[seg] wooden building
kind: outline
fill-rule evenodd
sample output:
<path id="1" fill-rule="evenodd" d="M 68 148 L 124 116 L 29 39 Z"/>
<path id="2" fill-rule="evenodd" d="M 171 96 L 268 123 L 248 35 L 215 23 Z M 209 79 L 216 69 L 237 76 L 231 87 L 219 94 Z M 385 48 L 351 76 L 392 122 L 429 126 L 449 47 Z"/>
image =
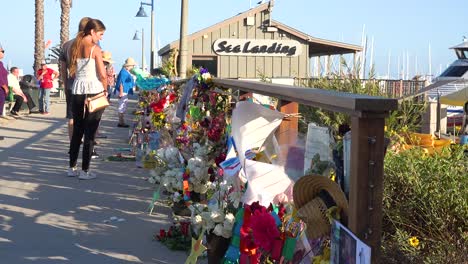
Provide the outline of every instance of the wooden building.
<path id="1" fill-rule="evenodd" d="M 293 78 L 305 78 L 310 77 L 310 61 L 311 57 L 337 55 L 361 52 L 361 47 L 354 45 L 327 40 L 315 38 L 277 21 L 270 19 L 273 7 L 273 1 L 270 1 L 207 28 L 203 29 L 188 36 L 188 54 L 187 65 L 200 66 L 206 67 L 211 73 L 220 78 L 247 79 L 258 79 L 264 76 L 274 79 L 286 79 L 285 84 L 292 84 Z M 179 50 L 179 39 L 158 50 L 158 54 L 165 60 L 169 57 L 171 50 Z"/>

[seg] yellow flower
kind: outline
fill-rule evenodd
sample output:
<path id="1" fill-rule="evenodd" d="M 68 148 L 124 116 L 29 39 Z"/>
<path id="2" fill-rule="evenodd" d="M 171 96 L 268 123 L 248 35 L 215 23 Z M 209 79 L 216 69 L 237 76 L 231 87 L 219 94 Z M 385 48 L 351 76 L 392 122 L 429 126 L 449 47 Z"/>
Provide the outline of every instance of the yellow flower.
<path id="1" fill-rule="evenodd" d="M 414 237 L 409 238 L 409 244 L 413 247 L 418 247 L 419 243 L 419 241 L 417 237 L 413 236 Z"/>

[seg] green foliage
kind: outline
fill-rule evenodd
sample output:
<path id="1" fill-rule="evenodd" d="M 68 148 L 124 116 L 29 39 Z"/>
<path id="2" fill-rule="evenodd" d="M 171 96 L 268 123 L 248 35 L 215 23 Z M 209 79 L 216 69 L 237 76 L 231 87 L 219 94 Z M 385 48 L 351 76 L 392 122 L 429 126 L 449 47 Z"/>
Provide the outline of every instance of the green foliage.
<path id="1" fill-rule="evenodd" d="M 176 76 L 176 72 L 175 57 L 176 50 L 172 49 L 170 52 L 169 56 L 165 59 L 162 62 L 161 70 L 164 75 L 168 78 L 174 77 Z"/>
<path id="2" fill-rule="evenodd" d="M 371 67 L 368 80 L 361 80 L 358 75 L 359 69 L 355 72 L 346 62 L 342 57 L 341 62 L 342 66 L 345 70 L 346 74 L 332 74 L 325 78 L 313 79 L 302 85 L 309 87 L 342 92 L 375 96 L 385 96 L 379 87 L 378 82 L 374 77 L 374 67 Z M 386 120 L 387 130 L 387 137 L 393 136 L 392 133 L 397 133 L 405 131 L 419 131 L 421 126 L 422 116 L 426 108 L 426 104 L 416 102 L 411 100 L 407 100 L 400 103 L 398 110 L 392 111 Z M 304 117 L 299 124 L 299 131 L 303 133 L 307 133 L 307 127 L 308 123 L 313 122 L 321 126 L 329 126 L 334 136 L 337 135 L 338 127 L 343 124 L 350 124 L 350 117 L 346 114 L 327 111 L 312 106 L 300 105 L 298 110 Z"/>
<path id="3" fill-rule="evenodd" d="M 272 83 L 271 77 L 270 79 L 264 72 L 263 72 L 259 69 L 257 69 L 257 74 L 259 75 L 260 79 L 261 82 L 268 83 Z"/>
<path id="4" fill-rule="evenodd" d="M 376 81 L 361 81 L 359 78 L 352 74 L 341 76 L 333 74 L 326 78 L 315 79 L 311 80 L 307 83 L 307 87 L 316 88 L 327 90 L 359 94 L 376 95 L 380 95 L 379 88 Z M 327 111 L 315 107 L 304 105 L 299 105 L 299 112 L 303 115 L 304 119 L 301 121 L 299 129 L 302 133 L 306 133 L 308 123 L 313 122 L 321 126 L 328 126 L 334 135 L 337 135 L 338 127 L 342 124 L 350 124 L 350 118 L 348 115 L 341 113 Z"/>
<path id="5" fill-rule="evenodd" d="M 383 209 L 384 213 L 383 226 L 383 257 L 384 263 L 464 263 L 468 258 L 468 198 L 468 159 L 461 146 L 454 146 L 434 155 L 426 155 L 418 148 L 398 153 L 388 152 L 385 161 L 385 167 Z M 416 236 L 420 242 L 417 247 L 409 245 L 408 238 Z"/>
<path id="6" fill-rule="evenodd" d="M 387 130 L 388 131 L 387 136 L 391 136 L 391 132 L 397 132 L 420 131 L 422 119 L 422 116 L 425 111 L 427 106 L 424 102 L 420 103 L 408 100 L 399 104 L 398 110 L 392 111 L 389 116 L 386 120 Z"/>

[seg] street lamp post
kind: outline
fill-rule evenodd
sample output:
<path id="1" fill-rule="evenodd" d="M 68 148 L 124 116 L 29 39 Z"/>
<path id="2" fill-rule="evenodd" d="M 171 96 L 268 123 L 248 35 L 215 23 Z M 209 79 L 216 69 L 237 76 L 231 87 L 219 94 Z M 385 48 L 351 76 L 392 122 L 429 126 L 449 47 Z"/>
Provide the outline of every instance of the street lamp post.
<path id="1" fill-rule="evenodd" d="M 144 72 L 145 69 L 145 60 L 144 43 L 144 30 L 142 27 L 141 34 L 141 62 L 142 67 L 141 67 Z M 133 40 L 140 40 L 140 38 L 138 36 L 138 30 L 137 30 L 134 35 Z"/>
<path id="2" fill-rule="evenodd" d="M 181 15 L 180 36 L 180 40 L 179 44 L 180 52 L 180 62 L 179 77 L 182 78 L 186 78 L 187 63 L 188 57 L 187 36 L 188 22 L 187 24 L 188 16 L 188 0 L 182 0 L 181 3 Z"/>
<path id="3" fill-rule="evenodd" d="M 151 0 L 151 3 L 149 3 L 141 2 L 140 8 L 137 14 L 136 13 L 136 17 L 148 17 L 142 5 L 146 5 L 151 6 L 151 48 L 150 67 L 150 73 L 155 67 L 155 47 L 154 28 L 155 21 L 154 10 L 154 0 Z"/>

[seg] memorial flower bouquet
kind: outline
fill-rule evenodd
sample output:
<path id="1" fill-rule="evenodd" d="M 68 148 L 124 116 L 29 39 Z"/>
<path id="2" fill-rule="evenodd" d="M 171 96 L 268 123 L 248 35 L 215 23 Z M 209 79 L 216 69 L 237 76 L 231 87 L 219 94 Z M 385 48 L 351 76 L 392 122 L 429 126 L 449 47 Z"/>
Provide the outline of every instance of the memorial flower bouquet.
<path id="1" fill-rule="evenodd" d="M 193 230 L 197 233 L 203 230 L 209 233 L 213 232 L 216 235 L 221 236 L 225 238 L 230 238 L 232 235 L 232 231 L 235 221 L 235 217 L 233 213 L 227 210 L 216 205 L 207 205 L 196 203 L 198 204 L 193 204 L 189 207 L 192 212 L 191 221 Z"/>
<path id="2" fill-rule="evenodd" d="M 185 116 L 185 122 L 181 124 L 176 133 L 176 145 L 186 162 L 185 171 L 183 175 L 183 198 L 187 201 L 191 200 L 191 192 L 201 194 L 213 193 L 215 188 L 214 181 L 216 181 L 219 162 L 225 160 L 227 124 L 229 120 L 226 120 L 227 113 L 230 109 L 229 96 L 218 92 L 219 88 L 215 88 L 211 80 L 211 76 L 206 69 L 202 69 L 196 71 L 194 85 L 188 100 L 187 105 L 179 106 L 187 110 Z"/>
<path id="3" fill-rule="evenodd" d="M 153 125 L 156 129 L 160 129 L 164 127 L 169 121 L 173 122 L 174 110 L 174 103 L 177 99 L 177 96 L 175 92 L 169 90 L 165 90 L 160 93 L 156 93 L 156 95 L 153 99 L 149 105 L 152 111 L 151 113 L 151 117 Z"/>
<path id="4" fill-rule="evenodd" d="M 168 230 L 160 229 L 158 233 L 154 235 L 154 239 L 160 242 L 172 250 L 179 250 L 186 251 L 191 248 L 191 240 L 192 238 L 190 230 L 190 222 L 185 221 L 181 221 L 173 224 Z"/>
<path id="5" fill-rule="evenodd" d="M 250 205 L 246 205 L 237 212 L 231 243 L 225 255 L 226 263 L 249 263 L 286 263 L 293 260 L 297 239 L 302 229 L 301 223 L 292 219 L 292 211 L 291 207 L 282 204 L 265 207 L 256 202 Z"/>

